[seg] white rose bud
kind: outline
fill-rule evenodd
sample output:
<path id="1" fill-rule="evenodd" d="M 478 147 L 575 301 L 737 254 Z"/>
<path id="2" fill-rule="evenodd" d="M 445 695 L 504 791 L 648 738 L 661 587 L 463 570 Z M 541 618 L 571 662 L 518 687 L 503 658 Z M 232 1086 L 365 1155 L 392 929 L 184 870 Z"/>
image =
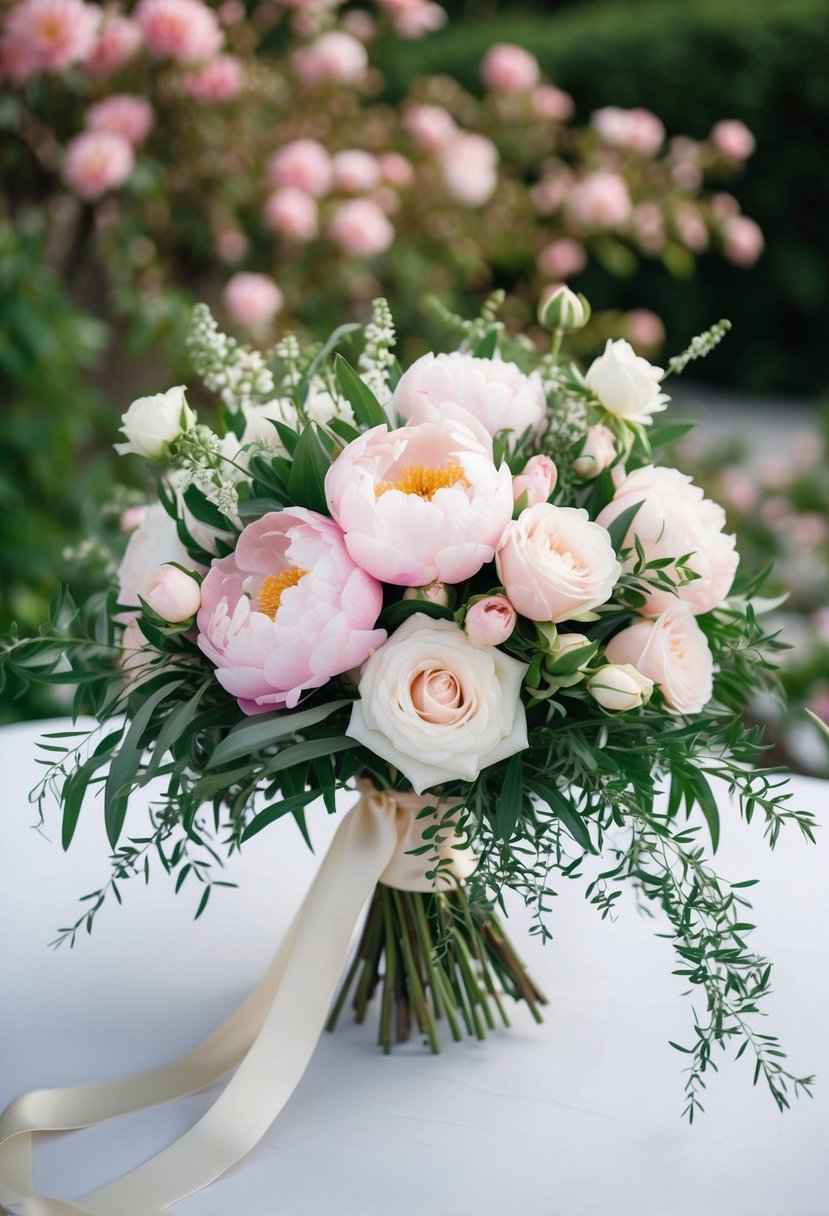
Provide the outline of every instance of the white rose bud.
<path id="1" fill-rule="evenodd" d="M 575 293 L 563 284 L 550 293 L 540 304 L 538 314 L 539 323 L 551 331 L 560 330 L 567 332 L 574 332 L 583 328 L 591 318 L 591 308 L 584 295 Z"/>
<path id="2" fill-rule="evenodd" d="M 599 669 L 587 682 L 587 689 L 601 707 L 612 712 L 628 712 L 648 702 L 653 689 L 653 682 L 642 674 L 631 664 L 611 664 Z"/>
<path id="3" fill-rule="evenodd" d="M 195 423 L 195 416 L 186 401 L 184 386 L 177 386 L 164 393 L 143 397 L 134 401 L 122 417 L 121 431 L 128 442 L 115 445 L 115 450 L 120 454 L 134 453 L 148 458 L 158 458 L 166 454 L 167 448 Z"/>
<path id="4" fill-rule="evenodd" d="M 414 601 L 430 603 L 445 607 L 449 605 L 450 597 L 449 589 L 443 582 L 435 581 L 427 585 L 419 587 L 410 587 L 405 590 L 402 598 L 406 601 Z"/>
<path id="5" fill-rule="evenodd" d="M 197 580 L 174 565 L 165 564 L 159 567 L 146 581 L 142 598 L 157 615 L 172 623 L 181 623 L 188 620 L 198 612 L 201 604 L 201 589 Z"/>
<path id="6" fill-rule="evenodd" d="M 613 462 L 617 455 L 614 437 L 610 429 L 600 423 L 589 428 L 583 445 L 573 465 L 574 475 L 583 480 L 592 480 L 607 469 Z"/>
<path id="7" fill-rule="evenodd" d="M 665 409 L 670 397 L 659 390 L 664 370 L 652 365 L 642 357 L 637 355 L 629 342 L 621 340 L 608 340 L 604 353 L 593 362 L 585 375 L 585 382 L 608 412 L 625 419 L 647 425 L 652 421 L 652 415 Z"/>

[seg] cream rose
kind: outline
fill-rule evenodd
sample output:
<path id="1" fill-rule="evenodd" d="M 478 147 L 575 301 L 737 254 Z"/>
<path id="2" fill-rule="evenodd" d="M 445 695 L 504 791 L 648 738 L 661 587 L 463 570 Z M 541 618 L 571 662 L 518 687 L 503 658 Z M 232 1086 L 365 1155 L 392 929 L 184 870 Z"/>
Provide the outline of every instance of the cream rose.
<path id="1" fill-rule="evenodd" d="M 474 781 L 482 769 L 528 747 L 526 719 L 520 691 L 527 667 L 496 649 L 474 645 L 452 621 L 435 620 L 416 612 L 364 663 L 359 683 L 360 698 L 354 705 L 347 734 L 396 767 L 411 782 L 417 794 L 452 780 Z"/>
<path id="2" fill-rule="evenodd" d="M 590 521 L 585 510 L 540 503 L 521 512 L 518 519 L 508 524 L 496 555 L 496 567 L 509 599 L 518 612 L 532 620 L 557 623 L 575 618 L 605 603 L 610 597 L 621 572 L 608 533 L 604 527 Z"/>
<path id="3" fill-rule="evenodd" d="M 652 420 L 652 415 L 665 409 L 670 397 L 660 391 L 660 383 L 664 373 L 663 369 L 652 365 L 641 356 L 637 356 L 632 346 L 624 339 L 608 340 L 604 353 L 593 362 L 585 375 L 585 381 L 607 411 L 619 417 L 648 425 Z"/>
<path id="4" fill-rule="evenodd" d="M 149 458 L 157 458 L 163 456 L 169 446 L 194 424 L 195 416 L 186 401 L 185 386 L 177 386 L 164 393 L 144 397 L 134 400 L 122 418 L 121 432 L 125 435 L 127 442 L 115 445 L 115 450 L 120 454 L 134 453 Z"/>
<path id="5" fill-rule="evenodd" d="M 713 691 L 713 658 L 704 635 L 690 609 L 678 601 L 653 621 L 642 620 L 623 630 L 612 639 L 606 649 L 606 658 L 612 664 L 631 664 L 643 675 L 659 686 L 669 708 L 678 713 L 691 714 L 700 712 L 710 699 Z"/>
<path id="6" fill-rule="evenodd" d="M 653 682 L 642 674 L 631 664 L 610 664 L 599 669 L 587 682 L 587 689 L 600 706 L 610 712 L 629 712 L 639 707 L 647 702 L 653 690 Z"/>

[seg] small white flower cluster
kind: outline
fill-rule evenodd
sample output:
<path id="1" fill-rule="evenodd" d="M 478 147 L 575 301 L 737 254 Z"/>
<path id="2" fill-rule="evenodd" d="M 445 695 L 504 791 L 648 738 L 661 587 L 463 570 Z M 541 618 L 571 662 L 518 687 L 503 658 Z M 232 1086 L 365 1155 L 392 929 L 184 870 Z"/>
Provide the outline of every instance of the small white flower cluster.
<path id="1" fill-rule="evenodd" d="M 233 338 L 221 332 L 207 305 L 199 304 L 193 310 L 192 326 L 187 345 L 195 369 L 207 388 L 218 393 L 226 406 L 235 413 L 254 403 L 268 399 L 274 392 L 274 377 L 260 353 L 243 347 Z"/>
<path id="2" fill-rule="evenodd" d="M 396 342 L 396 332 L 390 307 L 386 299 L 378 298 L 373 301 L 371 320 L 364 329 L 365 347 L 359 358 L 358 367 L 363 380 L 384 406 L 390 397 L 388 374 L 394 363 L 394 356 L 391 352 Z"/>
<path id="3" fill-rule="evenodd" d="M 668 366 L 668 374 L 680 374 L 691 361 L 707 356 L 719 343 L 732 326 L 730 321 L 723 319 L 702 334 L 696 336 L 689 345 L 681 354 L 670 359 Z"/>
<path id="4" fill-rule="evenodd" d="M 298 366 L 301 355 L 301 349 L 296 335 L 290 331 L 285 333 L 274 349 L 274 355 L 286 365 L 286 371 L 281 381 L 281 386 L 295 387 L 301 377 Z"/>

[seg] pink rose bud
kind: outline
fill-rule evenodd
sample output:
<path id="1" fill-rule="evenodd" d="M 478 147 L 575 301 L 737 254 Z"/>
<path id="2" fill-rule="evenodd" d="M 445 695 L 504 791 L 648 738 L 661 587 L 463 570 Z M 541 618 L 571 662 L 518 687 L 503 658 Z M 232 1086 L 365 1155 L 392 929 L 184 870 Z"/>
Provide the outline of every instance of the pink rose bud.
<path id="1" fill-rule="evenodd" d="M 591 480 L 596 477 L 611 465 L 617 454 L 613 434 L 605 425 L 598 424 L 589 428 L 584 444 L 573 466 L 576 476 L 583 480 Z"/>
<path id="2" fill-rule="evenodd" d="M 506 94 L 528 93 L 538 84 L 540 72 L 538 62 L 534 55 L 519 46 L 508 44 L 497 44 L 490 49 L 485 56 L 481 67 L 481 76 L 486 86 L 494 91 Z"/>
<path id="3" fill-rule="evenodd" d="M 750 157 L 755 150 L 756 142 L 750 130 L 740 120 L 723 120 L 716 124 L 711 133 L 711 139 L 718 152 L 727 159 L 735 161 L 743 161 Z"/>
<path id="4" fill-rule="evenodd" d="M 523 506 L 532 507 L 538 503 L 547 501 L 557 482 L 557 469 L 555 464 L 549 457 L 539 454 L 529 460 L 520 474 L 513 479 L 513 495 L 516 503 L 526 494 Z"/>
<path id="5" fill-rule="evenodd" d="M 504 595 L 493 595 L 475 601 L 468 609 L 464 623 L 465 632 L 472 642 L 485 646 L 496 646 L 505 643 L 512 633 L 516 622 L 516 612 L 509 600 Z"/>
<path id="6" fill-rule="evenodd" d="M 311 195 L 296 187 L 285 187 L 270 195 L 265 202 L 263 209 L 263 219 L 268 228 L 285 237 L 295 240 L 307 242 L 317 237 L 319 225 L 317 202 Z"/>
<path id="7" fill-rule="evenodd" d="M 426 602 L 442 606 L 448 606 L 450 601 L 450 594 L 446 584 L 440 581 L 435 581 L 424 586 L 407 588 L 403 595 L 403 600 Z"/>
<path id="8" fill-rule="evenodd" d="M 339 205 L 328 229 L 329 238 L 347 255 L 368 257 L 384 252 L 394 241 L 394 228 L 378 205 L 370 199 L 353 199 Z"/>
<path id="9" fill-rule="evenodd" d="M 201 593 L 199 583 L 190 575 L 173 565 L 162 565 L 146 580 L 142 597 L 152 611 L 165 620 L 174 623 L 181 623 L 188 620 L 198 612 L 201 604 Z"/>
<path id="10" fill-rule="evenodd" d="M 283 294 L 273 280 L 262 274 L 241 272 L 234 275 L 228 282 L 224 290 L 223 299 L 228 312 L 236 324 L 246 328 L 256 329 L 268 325 L 284 304 Z"/>
<path id="11" fill-rule="evenodd" d="M 131 146 L 122 136 L 104 131 L 86 131 L 75 137 L 68 145 L 63 167 L 63 176 L 66 183 L 76 194 L 89 201 L 94 201 L 108 191 L 122 185 L 134 168 L 134 158 Z"/>

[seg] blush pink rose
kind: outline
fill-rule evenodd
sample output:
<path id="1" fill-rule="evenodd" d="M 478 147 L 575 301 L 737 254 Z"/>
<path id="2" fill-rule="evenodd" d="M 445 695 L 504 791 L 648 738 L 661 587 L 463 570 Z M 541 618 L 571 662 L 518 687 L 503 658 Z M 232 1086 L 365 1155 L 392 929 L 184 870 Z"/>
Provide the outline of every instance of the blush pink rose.
<path id="1" fill-rule="evenodd" d="M 623 545 L 632 549 L 634 536 L 638 537 L 647 559 L 679 558 L 692 553 L 689 565 L 700 577 L 672 591 L 652 588 L 646 591 L 647 603 L 639 610 L 644 615 L 659 615 L 680 600 L 696 615 L 709 611 L 721 604 L 729 592 L 738 564 L 734 535 L 724 534 L 726 518 L 722 507 L 705 497 L 702 489 L 694 484 L 690 478 L 673 468 L 646 466 L 627 475 L 617 489 L 613 499 L 598 516 L 597 522 L 606 527 L 625 510 L 637 503 L 642 503 L 631 524 Z M 636 557 L 632 553 L 626 560 L 626 568 L 632 568 Z"/>
<path id="2" fill-rule="evenodd" d="M 617 173 L 602 170 L 591 174 L 574 187 L 567 202 L 567 212 L 572 221 L 581 228 L 613 229 L 623 226 L 631 216 L 632 204 L 628 188 L 623 178 Z"/>
<path id="3" fill-rule="evenodd" d="M 113 13 L 105 17 L 92 50 L 87 60 L 87 66 L 100 77 L 109 76 L 135 55 L 144 40 L 137 22 L 121 14 Z"/>
<path id="4" fill-rule="evenodd" d="M 481 76 L 486 86 L 494 91 L 507 94 L 529 93 L 538 83 L 540 74 L 538 61 L 535 56 L 521 47 L 510 44 L 496 44 L 486 53 L 481 66 Z"/>
<path id="5" fill-rule="evenodd" d="M 258 329 L 268 325 L 284 305 L 283 293 L 272 279 L 265 275 L 256 273 L 241 272 L 234 275 L 226 284 L 223 294 L 224 304 L 235 323 L 245 328 Z"/>
<path id="6" fill-rule="evenodd" d="M 506 528 L 496 555 L 496 567 L 509 599 L 518 612 L 532 620 L 557 623 L 574 619 L 608 601 L 622 569 L 616 557 L 607 530 L 597 523 L 591 522 L 583 509 L 557 507 L 545 502 L 526 509 Z"/>
<path id="7" fill-rule="evenodd" d="M 361 41 L 342 31 L 334 30 L 323 34 L 310 45 L 294 53 L 292 61 L 298 76 L 302 83 L 309 86 L 324 82 L 339 84 L 357 84 L 364 78 L 368 67 L 368 55 Z"/>
<path id="8" fill-rule="evenodd" d="M 101 16 L 100 9 L 81 0 L 23 0 L 8 12 L 5 23 L 4 48 L 4 67 L 11 68 L 10 75 L 14 78 L 24 79 L 38 71 L 61 72 L 74 64 L 84 62 L 92 53 Z M 16 78 L 14 60 L 19 58 L 20 66 Z"/>
<path id="9" fill-rule="evenodd" d="M 464 630 L 471 641 L 483 646 L 498 646 L 506 642 L 514 630 L 517 618 L 516 612 L 509 600 L 504 595 L 492 595 L 475 601 L 467 611 L 464 621 Z"/>
<path id="10" fill-rule="evenodd" d="M 448 147 L 458 135 L 458 127 L 450 113 L 444 108 L 433 105 L 414 105 L 407 108 L 403 118 L 403 125 L 419 151 L 429 154 L 438 152 Z"/>
<path id="11" fill-rule="evenodd" d="M 332 160 L 333 181 L 334 189 L 345 193 L 356 194 L 368 193 L 379 185 L 381 173 L 377 157 L 361 149 L 348 149 L 335 154 Z"/>
<path id="12" fill-rule="evenodd" d="M 321 687 L 331 678 L 359 666 L 385 642 L 386 631 L 373 628 L 383 603 L 382 587 L 349 558 L 340 529 L 326 516 L 299 507 L 271 513 L 242 530 L 234 554 L 214 561 L 202 585 L 198 645 L 215 666 L 218 683 L 237 699 L 244 713 L 254 714 L 296 706 L 304 691 Z"/>
<path id="13" fill-rule="evenodd" d="M 128 178 L 134 166 L 132 146 L 121 136 L 105 131 L 86 131 L 75 137 L 68 145 L 63 167 L 63 176 L 66 183 L 76 194 L 88 201 L 94 201 L 110 190 L 117 188 Z"/>
<path id="14" fill-rule="evenodd" d="M 391 412 L 403 419 L 417 422 L 437 421 L 453 412 L 452 405 L 472 415 L 493 438 L 499 431 L 508 430 L 518 437 L 528 430 L 538 435 L 546 419 L 546 399 L 542 383 L 537 375 L 526 375 L 513 362 L 497 359 L 482 359 L 459 351 L 448 354 L 427 354 L 416 360 L 400 379 L 392 397 Z"/>
<path id="15" fill-rule="evenodd" d="M 654 619 L 639 621 L 618 633 L 606 646 L 606 659 L 611 664 L 631 664 L 644 676 L 660 687 L 668 707 L 679 714 L 698 714 L 711 698 L 713 691 L 713 658 L 705 636 L 688 606 L 677 601 Z"/>
<path id="16" fill-rule="evenodd" d="M 380 207 L 371 199 L 361 198 L 343 202 L 337 207 L 328 229 L 328 236 L 346 254 L 359 257 L 371 257 L 386 251 L 393 242 L 395 233 L 392 225 Z"/>
<path id="17" fill-rule="evenodd" d="M 617 454 L 615 438 L 609 428 L 601 424 L 596 424 L 588 429 L 585 441 L 573 465 L 576 476 L 583 480 L 591 480 L 599 475 L 613 463 Z"/>
<path id="18" fill-rule="evenodd" d="M 285 187 L 274 192 L 267 198 L 263 207 L 263 220 L 270 230 L 290 239 L 306 242 L 316 238 L 319 228 L 318 203 L 308 192 L 295 187 Z"/>
<path id="19" fill-rule="evenodd" d="M 241 61 L 233 55 L 219 55 L 187 75 L 182 83 L 184 91 L 198 100 L 210 103 L 222 103 L 235 99 L 241 90 L 244 78 L 244 71 Z"/>
<path id="20" fill-rule="evenodd" d="M 513 508 L 511 478 L 507 465 L 494 466 L 490 438 L 459 421 L 447 420 L 435 423 L 424 423 L 390 431 L 381 425 L 352 441 L 337 458 L 326 476 L 326 495 L 331 513 L 344 531 L 349 554 L 363 569 L 385 582 L 405 586 L 423 586 L 436 580 L 454 584 L 470 577 L 492 559 Z"/>
<path id="21" fill-rule="evenodd" d="M 756 142 L 752 133 L 741 121 L 728 119 L 717 123 L 712 130 L 710 138 L 718 152 L 727 159 L 739 162 L 748 159 L 755 150 Z"/>
<path id="22" fill-rule="evenodd" d="M 524 497 L 524 506 L 529 507 L 547 501 L 557 482 L 558 475 L 555 463 L 547 455 L 537 454 L 529 459 L 521 472 L 513 480 L 513 496 L 516 503 Z"/>
<path id="23" fill-rule="evenodd" d="M 116 93 L 89 107 L 84 119 L 87 127 L 91 131 L 103 131 L 120 136 L 134 148 L 144 141 L 152 128 L 154 119 L 152 107 L 144 97 Z"/>
<path id="24" fill-rule="evenodd" d="M 283 146 L 269 160 L 267 168 L 268 183 L 275 188 L 296 188 L 316 198 L 322 197 L 330 191 L 332 183 L 332 168 L 330 155 L 322 144 L 312 139 L 298 139 Z"/>
<path id="25" fill-rule="evenodd" d="M 224 36 L 213 10 L 199 0 L 140 0 L 135 13 L 144 41 L 152 54 L 159 57 L 169 57 L 181 62 L 197 62 L 211 59 L 220 51 Z"/>
<path id="26" fill-rule="evenodd" d="M 447 192 L 453 200 L 469 207 L 478 207 L 489 201 L 497 187 L 498 152 L 493 142 L 487 137 L 472 133 L 462 132 L 441 153 L 443 179 Z"/>

